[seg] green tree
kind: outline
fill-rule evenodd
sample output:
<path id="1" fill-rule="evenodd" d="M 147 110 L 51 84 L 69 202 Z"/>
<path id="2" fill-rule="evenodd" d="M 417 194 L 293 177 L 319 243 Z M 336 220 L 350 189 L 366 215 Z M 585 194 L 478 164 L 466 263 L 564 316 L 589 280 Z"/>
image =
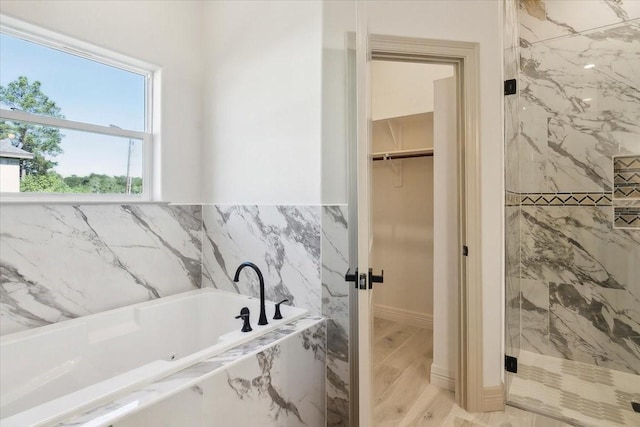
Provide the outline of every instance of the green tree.
<path id="1" fill-rule="evenodd" d="M 23 144 L 22 148 L 34 154 L 34 159 L 21 161 L 21 168 L 28 174 L 46 175 L 57 163 L 44 157 L 54 157 L 63 152 L 60 146 L 62 135 L 59 129 L 45 126 L 6 120 L 0 120 L 0 139 L 8 138 L 9 134 L 14 134 L 17 140 Z M 47 96 L 41 90 L 41 84 L 38 80 L 30 84 L 26 76 L 21 76 L 16 80 L 10 83 L 5 87 L 0 85 L 0 105 L 34 114 L 60 118 L 64 118 L 60 108 Z"/>
<path id="2" fill-rule="evenodd" d="M 20 192 L 60 193 L 67 193 L 74 192 L 64 181 L 61 176 L 55 173 L 50 173 L 46 174 L 35 174 L 27 175 L 20 180 Z"/>

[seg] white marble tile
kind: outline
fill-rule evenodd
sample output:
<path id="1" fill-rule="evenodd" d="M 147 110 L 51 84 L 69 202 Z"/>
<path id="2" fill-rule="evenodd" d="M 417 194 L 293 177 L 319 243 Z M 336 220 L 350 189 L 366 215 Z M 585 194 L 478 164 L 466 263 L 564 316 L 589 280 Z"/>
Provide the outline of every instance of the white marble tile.
<path id="1" fill-rule="evenodd" d="M 587 30 L 617 23 L 640 17 L 640 3 L 635 0 L 546 0 L 540 1 L 520 0 L 520 36 L 526 44 L 533 43 L 549 39 L 578 33 Z"/>
<path id="2" fill-rule="evenodd" d="M 550 354 L 636 373 L 640 372 L 640 344 L 637 339 L 640 334 L 640 263 L 640 232 L 633 230 L 612 229 L 612 207 L 526 207 L 522 208 L 523 220 L 522 239 L 523 284 L 528 278 L 538 291 L 533 288 L 526 294 L 530 300 L 530 311 L 523 303 L 523 342 L 530 339 L 528 350 L 542 351 L 544 342 L 544 287 L 549 283 L 549 316 Z M 532 326 L 525 332 L 527 321 Z"/>
<path id="3" fill-rule="evenodd" d="M 138 427 L 143 426 L 166 427 L 178 427 L 185 426 L 194 427 L 201 426 L 203 418 L 202 391 L 200 386 L 196 385 L 178 393 L 158 403 L 140 411 L 122 420 L 112 424 L 113 427 Z"/>
<path id="4" fill-rule="evenodd" d="M 328 318 L 327 327 L 328 344 L 327 363 L 327 426 L 345 426 L 349 425 L 349 324 L 349 283 L 345 282 L 344 275 L 349 267 L 348 256 L 348 243 L 347 206 L 323 206 L 322 211 L 322 237 L 321 241 L 322 257 L 323 315 Z"/>
<path id="5" fill-rule="evenodd" d="M 322 299 L 320 247 L 320 222 L 321 208 L 317 206 L 218 206 L 204 205 L 203 210 L 203 225 L 205 233 L 203 245 L 203 285 L 257 297 L 260 295 L 257 277 L 249 269 L 242 273 L 238 284 L 232 281 L 236 269 L 243 261 L 251 261 L 260 268 L 264 276 L 266 299 L 277 301 L 288 298 L 289 304 L 307 309 L 316 314 L 322 313 Z"/>
<path id="6" fill-rule="evenodd" d="M 522 328 L 521 349 L 538 353 L 545 354 L 549 351 L 549 291 L 547 283 L 543 281 L 521 278 L 521 316 Z"/>
<path id="7" fill-rule="evenodd" d="M 146 205 L 4 205 L 0 217 L 0 266 L 2 270 L 0 292 L 0 333 L 5 334 L 43 325 L 198 288 L 201 283 L 200 255 L 201 251 L 201 206 Z"/>
<path id="8" fill-rule="evenodd" d="M 519 248 L 520 230 L 520 206 L 507 206 L 505 212 L 506 217 L 505 226 L 505 251 L 506 255 L 505 264 L 505 288 L 506 308 L 505 317 L 506 323 L 505 327 L 506 349 L 506 353 L 512 356 L 516 356 L 521 346 L 520 299 L 521 287 L 520 270 L 520 252 Z"/>
<path id="9" fill-rule="evenodd" d="M 248 359 L 229 367 L 226 371 L 203 382 L 202 387 L 204 395 L 204 426 L 232 425 L 247 426 L 251 425 L 306 426 L 320 426 L 325 424 L 325 333 L 323 324 L 291 337 Z"/>
<path id="10" fill-rule="evenodd" d="M 541 43 L 521 49 L 520 110 L 521 135 L 520 142 L 520 157 L 522 192 L 610 191 L 612 187 L 611 156 L 636 153 L 639 149 L 637 142 L 640 135 L 640 105 L 637 101 L 640 88 L 640 24 L 635 22 L 612 28 L 606 28 L 580 35 Z M 595 64 L 595 68 L 585 69 L 586 64 Z"/>

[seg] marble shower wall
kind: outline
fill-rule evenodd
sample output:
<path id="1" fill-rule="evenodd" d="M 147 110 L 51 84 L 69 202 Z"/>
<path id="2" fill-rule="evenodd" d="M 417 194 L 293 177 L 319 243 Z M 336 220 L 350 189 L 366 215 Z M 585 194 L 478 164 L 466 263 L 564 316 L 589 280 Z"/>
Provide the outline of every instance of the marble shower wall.
<path id="1" fill-rule="evenodd" d="M 638 210 L 640 200 L 627 200 L 621 205 L 614 197 L 614 156 L 640 155 L 640 2 L 607 0 L 567 2 L 532 0 L 521 0 L 519 9 L 520 65 L 518 105 L 505 120 L 510 123 L 518 116 L 519 126 L 517 164 L 520 184 L 510 197 L 519 200 L 519 214 L 507 215 L 513 231 L 519 226 L 521 349 L 640 374 L 640 229 L 614 227 L 614 206 L 617 213 Z M 507 171 L 511 170 L 516 157 L 507 151 Z"/>
<path id="2" fill-rule="evenodd" d="M 203 285 L 252 296 L 259 296 L 258 280 L 251 270 L 244 270 L 238 283 L 232 281 L 237 265 L 244 261 L 253 261 L 264 274 L 266 298 L 276 301 L 288 299 L 290 304 L 327 316 L 327 426 L 349 425 L 349 343 L 348 288 L 343 278 L 348 266 L 348 243 L 346 206 L 259 206 L 253 205 L 233 206 L 205 205 L 203 209 Z"/>
<path id="3" fill-rule="evenodd" d="M 201 207 L 153 204 L 123 205 L 19 205 L 3 204 L 0 219 L 0 334 L 7 334 L 198 288 L 201 284 Z"/>

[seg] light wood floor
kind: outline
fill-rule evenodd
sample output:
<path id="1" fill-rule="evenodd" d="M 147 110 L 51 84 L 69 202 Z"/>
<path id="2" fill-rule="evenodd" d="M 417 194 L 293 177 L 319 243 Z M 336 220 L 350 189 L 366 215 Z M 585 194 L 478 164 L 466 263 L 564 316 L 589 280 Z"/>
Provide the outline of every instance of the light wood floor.
<path id="1" fill-rule="evenodd" d="M 374 370 L 373 374 L 375 407 L 374 412 L 376 427 L 403 427 L 407 426 L 446 427 L 569 427 L 563 423 L 511 407 L 507 407 L 504 412 L 497 412 L 480 414 L 468 413 L 455 404 L 453 393 L 429 384 L 430 370 L 432 359 L 432 331 L 379 318 L 374 320 Z"/>

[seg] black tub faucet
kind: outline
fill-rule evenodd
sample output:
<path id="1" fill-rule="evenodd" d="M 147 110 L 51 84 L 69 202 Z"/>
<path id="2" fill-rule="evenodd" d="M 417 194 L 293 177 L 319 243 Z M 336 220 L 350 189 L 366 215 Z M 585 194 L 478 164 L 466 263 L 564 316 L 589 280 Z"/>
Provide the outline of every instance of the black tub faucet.
<path id="1" fill-rule="evenodd" d="M 258 325 L 264 325 L 268 324 L 265 311 L 265 302 L 264 281 L 263 276 L 259 268 L 254 264 L 250 262 L 243 262 L 237 269 L 235 273 L 234 282 L 238 282 L 240 273 L 245 267 L 249 267 L 253 269 L 256 273 L 258 277 L 260 286 L 260 313 L 259 318 Z"/>

